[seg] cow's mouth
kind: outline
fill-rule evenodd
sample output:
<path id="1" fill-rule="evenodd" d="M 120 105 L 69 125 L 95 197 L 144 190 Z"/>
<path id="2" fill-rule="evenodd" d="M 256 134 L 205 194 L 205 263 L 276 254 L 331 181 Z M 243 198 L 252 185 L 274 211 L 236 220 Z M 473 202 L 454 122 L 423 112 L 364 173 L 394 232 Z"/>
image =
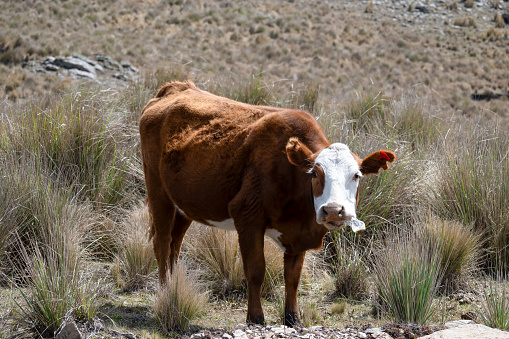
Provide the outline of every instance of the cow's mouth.
<path id="1" fill-rule="evenodd" d="M 337 230 L 342 228 L 345 227 L 346 224 L 343 222 L 326 222 L 324 225 L 326 228 L 331 229 Z"/>

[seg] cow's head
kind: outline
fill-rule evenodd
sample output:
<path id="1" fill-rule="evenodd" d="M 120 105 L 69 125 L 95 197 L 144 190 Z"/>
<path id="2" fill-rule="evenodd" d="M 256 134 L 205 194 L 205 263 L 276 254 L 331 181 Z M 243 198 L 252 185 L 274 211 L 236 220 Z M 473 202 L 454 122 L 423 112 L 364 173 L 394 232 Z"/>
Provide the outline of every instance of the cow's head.
<path id="1" fill-rule="evenodd" d="M 291 138 L 287 144 L 286 151 L 288 159 L 291 163 L 312 176 L 312 190 L 317 223 L 321 224 L 330 229 L 337 229 L 356 216 L 356 207 L 358 195 L 358 187 L 359 179 L 364 175 L 379 173 L 380 168 L 388 169 L 388 162 L 393 162 L 396 158 L 394 153 L 389 151 L 377 151 L 363 159 L 352 153 L 345 144 L 335 143 L 316 153 L 312 153 L 310 149 L 296 138 Z"/>

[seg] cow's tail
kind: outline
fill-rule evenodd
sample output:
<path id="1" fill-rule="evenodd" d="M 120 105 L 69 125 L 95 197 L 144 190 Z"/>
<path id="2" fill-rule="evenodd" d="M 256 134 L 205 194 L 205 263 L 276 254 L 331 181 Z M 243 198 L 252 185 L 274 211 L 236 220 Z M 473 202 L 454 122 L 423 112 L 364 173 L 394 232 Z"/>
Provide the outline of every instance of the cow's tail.
<path id="1" fill-rule="evenodd" d="M 169 83 L 166 83 L 160 87 L 156 95 L 156 98 L 160 98 L 182 92 L 188 89 L 196 89 L 196 87 L 192 81 L 188 80 L 187 82 L 179 82 L 177 81 Z"/>

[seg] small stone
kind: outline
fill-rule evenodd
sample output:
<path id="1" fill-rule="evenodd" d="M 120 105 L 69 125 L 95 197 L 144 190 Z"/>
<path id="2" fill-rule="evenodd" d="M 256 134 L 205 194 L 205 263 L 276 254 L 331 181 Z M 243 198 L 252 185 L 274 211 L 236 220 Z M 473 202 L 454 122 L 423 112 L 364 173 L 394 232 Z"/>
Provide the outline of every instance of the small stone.
<path id="1" fill-rule="evenodd" d="M 473 311 L 468 311 L 461 314 L 461 319 L 466 320 L 470 320 L 475 321 L 477 317 L 477 313 Z"/>
<path id="2" fill-rule="evenodd" d="M 68 321 L 64 322 L 64 326 L 62 328 L 55 337 L 55 339 L 82 339 L 82 335 L 77 328 L 75 323 L 73 322 L 66 322 Z"/>
<path id="3" fill-rule="evenodd" d="M 363 332 L 358 332 L 358 337 L 362 339 L 363 339 L 367 338 L 367 334 Z"/>
<path id="4" fill-rule="evenodd" d="M 224 333 L 221 338 L 228 339 L 232 339 L 233 337 L 227 333 Z"/>
<path id="5" fill-rule="evenodd" d="M 246 339 L 249 337 L 246 334 L 246 333 L 239 329 L 238 329 L 233 332 L 233 337 L 237 339 Z"/>

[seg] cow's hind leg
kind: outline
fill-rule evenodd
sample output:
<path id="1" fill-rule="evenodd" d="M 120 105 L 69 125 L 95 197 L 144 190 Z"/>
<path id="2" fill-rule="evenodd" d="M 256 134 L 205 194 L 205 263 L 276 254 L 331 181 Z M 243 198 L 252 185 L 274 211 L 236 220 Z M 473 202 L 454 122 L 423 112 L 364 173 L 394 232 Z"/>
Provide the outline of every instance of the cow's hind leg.
<path id="1" fill-rule="evenodd" d="M 297 292 L 305 256 L 305 252 L 302 253 L 295 255 L 284 254 L 284 268 L 285 290 L 285 301 L 284 324 L 288 326 L 300 326 L 299 312 L 297 302 Z"/>
<path id="2" fill-rule="evenodd" d="M 147 189 L 147 200 L 150 213 L 150 233 L 152 237 L 153 249 L 158 264 L 159 280 L 161 285 L 165 284 L 167 280 L 168 268 L 168 261 L 170 254 L 170 247 L 172 240 L 172 230 L 176 211 L 176 207 L 167 194 L 157 175 L 149 171 L 145 167 L 145 177 Z"/>
<path id="3" fill-rule="evenodd" d="M 180 252 L 183 240 L 186 232 L 191 224 L 192 220 L 186 217 L 182 212 L 177 209 L 174 215 L 172 231 L 171 235 L 170 262 L 170 272 L 172 272 L 174 267 L 176 264 L 179 257 Z"/>
<path id="4" fill-rule="evenodd" d="M 169 264 L 168 260 L 170 256 L 170 247 L 172 240 L 172 235 L 171 237 L 174 216 L 176 211 L 174 204 L 166 197 L 161 197 L 156 201 L 151 201 L 149 198 L 149 206 L 151 214 L 151 232 L 153 237 L 152 241 L 153 245 L 153 249 L 158 265 L 159 280 L 161 285 L 164 285 L 167 281 Z"/>

